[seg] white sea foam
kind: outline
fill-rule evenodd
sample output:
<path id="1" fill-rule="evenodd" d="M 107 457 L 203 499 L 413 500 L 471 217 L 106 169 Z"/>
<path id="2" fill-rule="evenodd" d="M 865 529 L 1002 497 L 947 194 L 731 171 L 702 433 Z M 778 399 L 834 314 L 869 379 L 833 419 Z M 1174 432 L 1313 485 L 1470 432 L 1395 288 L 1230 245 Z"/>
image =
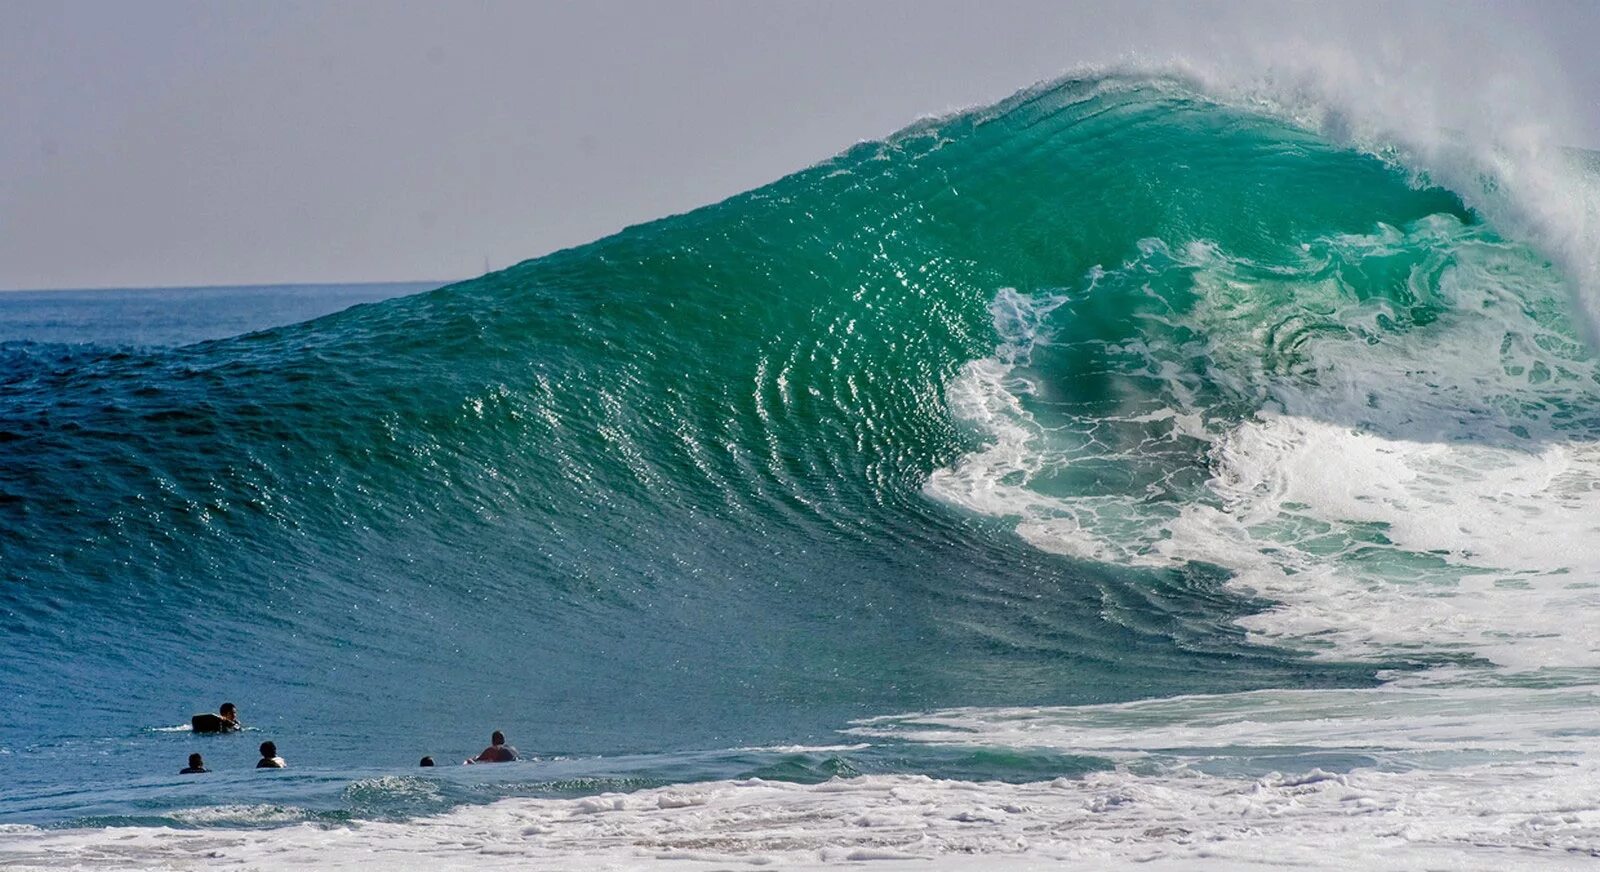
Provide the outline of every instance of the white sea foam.
<path id="1" fill-rule="evenodd" d="M 1362 766 L 1396 771 L 1447 768 L 1459 762 L 1515 764 L 1537 758 L 1560 759 L 1575 763 L 1593 755 L 1600 728 L 1591 715 L 1600 700 L 1600 685 L 1541 688 L 1457 683 L 1446 687 L 1435 680 L 1418 683 L 1399 682 L 1363 689 L 1266 690 L 1229 694 L 1183 696 L 1113 704 L 1067 707 L 972 708 L 866 719 L 849 731 L 864 738 L 905 740 L 937 744 L 1066 750 L 1107 757 L 1140 772 L 1197 770 L 1240 775 L 1290 757 L 1312 758 L 1324 752 L 1362 758 Z"/>
<path id="2" fill-rule="evenodd" d="M 1239 569 L 1233 584 L 1279 604 L 1240 623 L 1263 637 L 1282 642 L 1310 640 L 1342 656 L 1383 656 L 1406 650 L 1461 651 L 1517 670 L 1600 666 L 1600 584 L 1600 447 L 1590 443 L 1548 444 L 1533 451 L 1388 439 L 1305 418 L 1266 416 L 1238 427 L 1217 444 L 1218 487 L 1227 508 L 1190 507 L 1172 528 L 1167 553 L 1197 556 Z M 1386 544 L 1339 544 L 1339 552 L 1321 553 L 1289 541 L 1274 550 L 1274 535 L 1308 518 L 1378 526 Z"/>
<path id="3" fill-rule="evenodd" d="M 22 869 L 70 864 L 85 869 L 233 864 L 251 868 L 513 869 L 526 868 L 642 869 L 823 868 L 885 860 L 893 868 L 1031 869 L 1066 862 L 1106 869 L 1369 868 L 1586 869 L 1600 852 L 1600 809 L 1592 790 L 1600 765 L 1593 753 L 1600 686 L 1553 689 L 1387 687 L 1366 690 L 1267 691 L 1070 708 L 965 709 L 869 720 L 854 730 L 864 738 L 989 747 L 1045 748 L 1095 754 L 1117 762 L 1115 768 L 1081 777 L 1018 785 L 893 775 L 840 779 L 810 786 L 756 780 L 711 782 L 571 799 L 512 799 L 405 822 L 370 822 L 333 827 L 299 824 L 275 829 L 182 831 L 162 828 L 53 830 L 13 827 L 0 833 L 0 865 Z"/>
<path id="4" fill-rule="evenodd" d="M 1595 754 L 1600 684 L 1558 688 L 1432 684 L 1347 690 L 1274 690 L 1063 708 L 960 709 L 869 719 L 852 730 L 857 743 L 891 741 L 990 748 L 1043 749 L 1102 757 L 1113 767 L 1087 776 L 1018 784 L 933 779 L 919 776 L 872 776 L 801 785 L 752 779 L 688 784 L 570 799 L 509 799 L 402 822 L 363 822 L 332 826 L 296 822 L 275 828 L 179 830 L 155 827 L 63 830 L 0 826 L 0 867 L 107 869 L 233 866 L 255 869 L 712 869 L 753 868 L 820 869 L 885 861 L 888 869 L 1036 869 L 1071 863 L 1098 869 L 1589 869 L 1600 855 L 1600 755 Z M 189 821 L 268 822 L 284 811 L 267 806 L 179 815 Z"/>
<path id="5" fill-rule="evenodd" d="M 202 826 L 241 826 L 258 826 L 298 822 L 306 819 L 309 813 L 303 808 L 265 804 L 205 806 L 174 812 L 172 817 L 187 824 Z"/>
<path id="6" fill-rule="evenodd" d="M 796 745 L 754 746 L 735 749 L 736 751 L 752 753 L 772 753 L 789 755 L 806 754 L 839 753 L 862 750 L 871 746 L 864 743 L 853 743 L 849 744 L 814 745 Z"/>
<path id="7" fill-rule="evenodd" d="M 21 869 L 67 865 L 84 869 L 235 865 L 259 869 L 495 869 L 546 868 L 703 870 L 760 867 L 817 869 L 887 860 L 886 868 L 951 869 L 1037 869 L 1068 862 L 1103 869 L 1373 868 L 1590 869 L 1600 851 L 1600 815 L 1591 790 L 1600 770 L 1591 759 L 1549 755 L 1465 763 L 1446 769 L 1269 772 L 1248 777 L 1212 774 L 1193 768 L 1138 775 L 1131 767 L 1069 779 L 1019 785 L 895 776 L 863 777 L 808 786 L 764 781 L 715 782 L 572 800 L 511 799 L 402 823 L 372 822 L 331 828 L 303 824 L 267 831 L 180 831 L 158 828 L 60 831 L 21 829 L 0 834 L 0 865 Z"/>
<path id="8" fill-rule="evenodd" d="M 1299 273 L 1270 275 L 1201 243 L 1175 254 L 1150 241 L 1139 261 L 1090 277 L 1090 288 L 1121 276 L 1123 290 L 1176 265 L 1193 282 L 1197 303 L 1150 326 L 1133 350 L 1151 391 L 1124 415 L 1044 421 L 1032 409 L 1040 376 L 1028 368 L 1047 313 L 1062 303 L 1052 296 L 1030 314 L 1027 299 L 1003 290 L 993 309 L 1001 343 L 994 356 L 969 363 L 947 389 L 951 415 L 977 432 L 987 444 L 930 476 L 925 489 L 935 498 L 970 511 L 1016 520 L 1018 535 L 1041 549 L 1090 560 L 1157 567 L 1197 560 L 1229 569 L 1232 589 L 1274 601 L 1275 606 L 1240 622 L 1259 639 L 1336 657 L 1381 659 L 1429 653 L 1480 658 L 1509 669 L 1600 668 L 1600 623 L 1580 616 L 1600 617 L 1600 443 L 1565 423 L 1562 415 L 1594 405 L 1593 363 L 1558 329 L 1528 316 L 1555 287 L 1536 259 L 1440 218 L 1411 229 L 1322 241 Z M 1344 293 L 1326 265 L 1432 248 L 1412 271 L 1417 293 L 1449 304 L 1428 329 L 1383 332 L 1371 325 L 1393 313 Z M 1154 502 L 1146 491 L 1063 493 L 1050 476 L 1075 464 L 1108 462 L 1161 484 L 1173 468 L 1204 466 L 1208 482 Z M 1184 378 L 1201 366 L 1231 409 L 1246 401 L 1260 409 L 1241 420 L 1208 407 Z M 1208 338 L 1203 348 L 1164 340 L 1162 328 L 1180 328 Z M 1115 425 L 1137 433 L 1104 440 L 1096 432 Z M 1331 332 L 1297 306 L 1338 327 Z"/>

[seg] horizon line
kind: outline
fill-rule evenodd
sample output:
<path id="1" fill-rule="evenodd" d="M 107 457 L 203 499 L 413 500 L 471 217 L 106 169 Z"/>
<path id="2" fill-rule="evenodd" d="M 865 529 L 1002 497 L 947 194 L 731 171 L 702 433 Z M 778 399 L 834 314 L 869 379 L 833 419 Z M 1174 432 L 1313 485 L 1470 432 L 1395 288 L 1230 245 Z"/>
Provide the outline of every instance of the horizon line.
<path id="1" fill-rule="evenodd" d="M 480 277 L 475 276 L 470 278 L 389 280 L 337 281 L 281 281 L 277 282 L 156 285 L 138 285 L 116 286 L 110 285 L 79 287 L 70 286 L 17 288 L 0 288 L 0 295 L 30 293 L 107 292 L 112 291 L 149 290 L 188 291 L 253 288 L 262 289 L 312 287 L 342 287 L 413 284 L 436 284 L 440 287 Z"/>

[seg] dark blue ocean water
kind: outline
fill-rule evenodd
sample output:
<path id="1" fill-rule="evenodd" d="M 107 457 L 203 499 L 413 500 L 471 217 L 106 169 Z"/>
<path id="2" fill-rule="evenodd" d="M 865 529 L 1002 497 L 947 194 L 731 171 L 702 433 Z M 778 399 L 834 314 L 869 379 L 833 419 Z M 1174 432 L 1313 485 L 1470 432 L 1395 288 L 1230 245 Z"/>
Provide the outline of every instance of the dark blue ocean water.
<path id="1" fill-rule="evenodd" d="M 0 342 L 25 341 L 39 343 L 92 344 L 106 346 L 173 346 L 233 336 L 271 327 L 300 322 L 356 305 L 439 288 L 440 282 L 385 283 L 26 291 L 0 292 Z"/>

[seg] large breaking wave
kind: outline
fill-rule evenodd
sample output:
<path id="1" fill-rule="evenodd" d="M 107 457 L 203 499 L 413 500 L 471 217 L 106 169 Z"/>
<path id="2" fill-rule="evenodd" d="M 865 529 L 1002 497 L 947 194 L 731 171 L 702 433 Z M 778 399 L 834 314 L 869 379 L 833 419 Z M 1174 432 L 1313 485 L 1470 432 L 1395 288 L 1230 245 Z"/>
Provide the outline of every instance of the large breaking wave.
<path id="1" fill-rule="evenodd" d="M 955 706 L 1104 704 L 1179 694 L 1370 685 L 1384 668 L 1443 683 L 1576 687 L 1600 661 L 1591 618 L 1599 610 L 1600 394 L 1568 236 L 1537 236 L 1536 211 L 1481 173 L 1464 196 L 1371 143 L 1331 139 L 1280 107 L 1212 96 L 1185 78 L 1122 74 L 1060 80 L 984 109 L 926 121 L 740 197 L 445 289 L 274 330 L 167 351 L 10 344 L 0 388 L 0 555 L 7 697 L 30 700 L 17 725 L 47 736 L 86 691 L 59 686 L 55 666 L 70 657 L 99 709 L 135 720 L 221 685 L 264 700 L 338 760 L 357 738 L 441 737 L 497 717 L 565 753 L 652 751 L 817 737 L 862 716 Z M 949 717 L 971 736 L 1020 744 L 966 708 Z M 347 703 L 350 722 L 329 732 L 307 708 Z M 871 723 L 866 734 L 922 742 L 921 728 Z"/>

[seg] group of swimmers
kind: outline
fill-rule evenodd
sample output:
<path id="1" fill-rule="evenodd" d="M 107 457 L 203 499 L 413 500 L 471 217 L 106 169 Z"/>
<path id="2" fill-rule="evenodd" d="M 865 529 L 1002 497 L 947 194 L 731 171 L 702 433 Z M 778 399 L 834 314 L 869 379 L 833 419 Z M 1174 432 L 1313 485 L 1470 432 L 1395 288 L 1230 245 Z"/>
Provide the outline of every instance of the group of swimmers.
<path id="1" fill-rule="evenodd" d="M 231 701 L 222 704 L 217 715 L 196 715 L 192 720 L 192 727 L 195 732 L 233 732 L 244 728 L 238 717 L 236 706 Z M 519 756 L 515 748 L 507 744 L 503 733 L 497 730 L 492 733 L 491 742 L 478 756 L 464 760 L 464 764 L 510 762 L 518 760 Z M 264 741 L 259 746 L 260 756 L 255 769 L 283 769 L 288 765 L 278 753 L 274 741 Z M 191 753 L 188 757 L 188 766 L 178 774 L 197 774 L 211 772 L 206 768 L 202 755 L 198 753 Z M 423 767 L 435 766 L 432 756 L 424 756 L 419 763 Z"/>

